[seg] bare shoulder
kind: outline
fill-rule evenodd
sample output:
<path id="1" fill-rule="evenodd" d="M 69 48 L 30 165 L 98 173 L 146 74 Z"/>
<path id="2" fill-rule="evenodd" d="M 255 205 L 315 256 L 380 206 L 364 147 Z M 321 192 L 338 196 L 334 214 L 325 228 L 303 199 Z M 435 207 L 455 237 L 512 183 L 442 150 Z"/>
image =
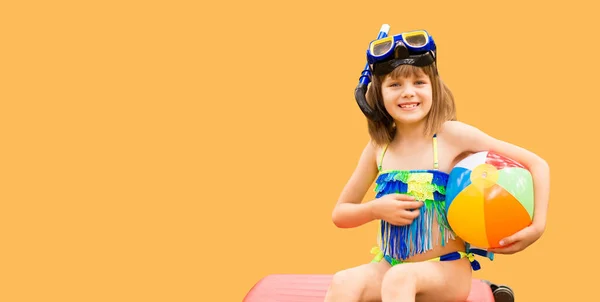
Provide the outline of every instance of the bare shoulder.
<path id="1" fill-rule="evenodd" d="M 380 154 L 382 150 L 382 148 L 374 143 L 371 139 L 365 145 L 360 156 L 358 161 L 358 165 L 372 165 L 376 166 L 376 162 L 378 154 Z"/>
<path id="2" fill-rule="evenodd" d="M 467 156 L 475 152 L 473 141 L 473 137 L 477 137 L 473 134 L 479 131 L 479 130 L 472 126 L 463 122 L 457 121 L 445 121 L 438 132 L 438 139 L 443 150 L 444 150 L 443 155 L 440 155 L 440 159 L 445 159 L 448 164 L 448 168 L 452 167 Z"/>
<path id="3" fill-rule="evenodd" d="M 440 136 L 443 136 L 446 141 L 451 144 L 460 153 L 481 151 L 482 148 L 485 148 L 483 141 L 493 139 L 477 128 L 464 122 L 456 121 L 447 121 L 442 126 L 440 130 Z"/>
<path id="4" fill-rule="evenodd" d="M 381 152 L 381 148 L 376 145 L 370 140 L 365 146 L 359 158 L 355 168 L 344 188 L 337 203 L 345 202 L 360 203 L 364 197 L 367 191 L 374 181 L 378 173 L 377 164 L 377 155 Z"/>
<path id="5" fill-rule="evenodd" d="M 378 156 L 382 153 L 383 149 L 382 147 L 377 145 L 370 139 L 366 144 L 359 159 L 358 164 L 356 170 L 369 175 L 377 174 L 378 170 L 377 169 L 377 160 Z"/>
<path id="6" fill-rule="evenodd" d="M 442 126 L 439 133 L 452 138 L 459 138 L 464 135 L 477 130 L 476 128 L 470 125 L 460 121 L 447 121 L 442 124 Z"/>

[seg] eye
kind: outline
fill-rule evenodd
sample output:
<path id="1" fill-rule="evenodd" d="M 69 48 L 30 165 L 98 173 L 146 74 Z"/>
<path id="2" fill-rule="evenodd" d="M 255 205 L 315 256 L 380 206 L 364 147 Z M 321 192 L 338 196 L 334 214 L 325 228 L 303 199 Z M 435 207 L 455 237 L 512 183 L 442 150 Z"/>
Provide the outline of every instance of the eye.
<path id="1" fill-rule="evenodd" d="M 417 80 L 416 83 L 418 85 L 422 85 L 426 84 L 426 82 L 422 80 Z"/>
<path id="2" fill-rule="evenodd" d="M 395 82 L 391 83 L 388 85 L 391 87 L 395 87 L 400 86 L 400 84 Z"/>

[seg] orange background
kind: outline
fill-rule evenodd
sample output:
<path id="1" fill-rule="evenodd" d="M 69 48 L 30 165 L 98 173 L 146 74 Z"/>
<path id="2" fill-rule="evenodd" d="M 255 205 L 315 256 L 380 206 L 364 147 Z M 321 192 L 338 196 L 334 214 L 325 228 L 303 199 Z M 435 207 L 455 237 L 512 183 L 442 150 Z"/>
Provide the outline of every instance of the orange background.
<path id="1" fill-rule="evenodd" d="M 552 186 L 547 230 L 542 239 L 522 253 L 482 262 L 483 269 L 474 275 L 514 287 L 518 301 L 572 301 L 598 295 L 592 277 L 600 269 L 595 257 L 599 204 L 596 195 L 598 110 L 597 77 L 599 50 L 595 29 L 599 28 L 597 10 L 578 0 L 559 3 L 452 1 L 357 3 L 306 0 L 298 2 L 274 1 L 213 2 L 181 1 L 13 2 L 0 8 L 2 42 L 0 100 L 2 154 L 0 190 L 0 301 L 239 301 L 260 278 L 275 273 L 327 274 L 372 260 L 369 251 L 375 241 L 375 223 L 356 229 L 337 229 L 331 221 L 331 212 L 340 192 L 351 173 L 368 138 L 365 121 L 352 95 L 365 62 L 365 48 L 384 22 L 391 25 L 391 34 L 424 27 L 436 38 L 440 74 L 455 94 L 459 119 L 498 137 L 536 152 L 550 162 Z"/>

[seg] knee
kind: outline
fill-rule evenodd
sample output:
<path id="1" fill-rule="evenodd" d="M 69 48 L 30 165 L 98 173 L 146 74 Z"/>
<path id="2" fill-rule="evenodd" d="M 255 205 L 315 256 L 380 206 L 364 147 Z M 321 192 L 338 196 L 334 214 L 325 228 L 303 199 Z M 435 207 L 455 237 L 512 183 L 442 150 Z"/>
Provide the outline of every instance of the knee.
<path id="1" fill-rule="evenodd" d="M 330 285 L 331 289 L 336 289 L 345 283 L 343 282 L 348 278 L 347 274 L 348 275 L 346 271 L 340 271 L 334 274 Z"/>
<path id="2" fill-rule="evenodd" d="M 389 289 L 396 289 L 400 287 L 408 287 L 415 286 L 418 275 L 414 267 L 411 263 L 404 263 L 406 264 L 397 265 L 391 268 L 384 276 L 382 283 L 382 291 L 385 291 Z"/>
<path id="3" fill-rule="evenodd" d="M 343 270 L 338 272 L 334 274 L 331 283 L 331 288 L 333 289 L 337 289 L 341 288 L 350 284 L 355 284 L 357 280 L 355 279 L 359 276 L 354 275 L 352 270 L 348 269 L 349 270 Z"/>
<path id="4" fill-rule="evenodd" d="M 347 296 L 358 297 L 363 293 L 365 285 L 365 275 L 360 273 L 360 271 L 355 269 L 348 269 L 346 270 L 340 271 L 334 274 L 330 284 L 329 291 L 333 293 L 342 293 Z"/>

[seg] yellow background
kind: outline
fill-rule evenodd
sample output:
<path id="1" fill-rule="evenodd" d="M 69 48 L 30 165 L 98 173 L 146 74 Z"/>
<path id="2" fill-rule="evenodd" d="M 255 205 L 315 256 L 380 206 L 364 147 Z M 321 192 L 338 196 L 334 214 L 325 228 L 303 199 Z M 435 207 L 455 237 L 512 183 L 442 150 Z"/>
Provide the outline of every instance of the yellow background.
<path id="1" fill-rule="evenodd" d="M 327 274 L 369 261 L 376 230 L 374 223 L 355 229 L 338 229 L 331 223 L 331 211 L 368 138 L 365 121 L 352 96 L 364 64 L 366 47 L 384 22 L 391 25 L 391 33 L 425 28 L 436 38 L 440 74 L 455 94 L 459 119 L 498 137 L 536 152 L 551 164 L 552 186 L 547 230 L 541 240 L 520 254 L 498 257 L 494 262 L 482 260 L 483 269 L 474 275 L 514 287 L 518 301 L 572 301 L 598 295 L 595 283 L 598 209 L 597 184 L 598 74 L 597 10 L 580 0 L 555 3 L 518 1 L 358 1 L 299 1 L 187 1 L 14 1 L 1 4 L 0 127 L 2 150 L 0 169 L 0 301 L 240 301 L 257 280 L 272 273 Z"/>

